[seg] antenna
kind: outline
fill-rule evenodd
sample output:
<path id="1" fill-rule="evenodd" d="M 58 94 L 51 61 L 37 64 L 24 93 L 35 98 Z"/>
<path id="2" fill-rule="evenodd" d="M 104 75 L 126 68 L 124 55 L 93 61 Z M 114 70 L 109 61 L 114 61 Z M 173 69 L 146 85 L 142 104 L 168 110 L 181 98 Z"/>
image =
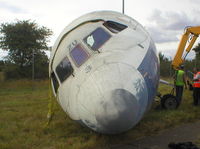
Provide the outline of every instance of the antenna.
<path id="1" fill-rule="evenodd" d="M 122 12 L 124 15 L 124 0 L 122 0 Z"/>

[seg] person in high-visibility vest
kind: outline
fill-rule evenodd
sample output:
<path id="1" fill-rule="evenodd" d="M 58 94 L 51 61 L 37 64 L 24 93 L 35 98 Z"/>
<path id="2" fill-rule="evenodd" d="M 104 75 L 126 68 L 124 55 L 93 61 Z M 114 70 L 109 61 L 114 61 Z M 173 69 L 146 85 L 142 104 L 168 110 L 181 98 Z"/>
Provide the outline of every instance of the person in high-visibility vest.
<path id="1" fill-rule="evenodd" d="M 194 72 L 193 83 L 193 102 L 194 100 L 193 104 L 196 106 L 200 104 L 200 71 L 196 68 L 194 68 Z"/>
<path id="2" fill-rule="evenodd" d="M 186 79 L 184 70 L 184 66 L 182 65 L 181 65 L 179 70 L 177 70 L 175 77 L 176 94 L 176 98 L 178 102 L 178 104 L 180 104 L 182 100 L 183 90 L 185 84 L 185 88 L 187 89 Z"/>

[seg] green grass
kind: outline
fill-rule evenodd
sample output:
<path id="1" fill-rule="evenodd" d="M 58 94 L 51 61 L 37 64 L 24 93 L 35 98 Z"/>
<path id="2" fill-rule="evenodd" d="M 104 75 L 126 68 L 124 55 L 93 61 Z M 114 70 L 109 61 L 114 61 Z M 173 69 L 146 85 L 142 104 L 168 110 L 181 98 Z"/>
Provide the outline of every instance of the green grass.
<path id="1" fill-rule="evenodd" d="M 86 128 L 71 120 L 62 110 L 59 105 L 55 104 L 55 114 L 52 121 L 48 127 L 44 127 L 46 122 L 46 118 L 49 93 L 48 92 L 48 81 L 39 81 L 33 82 L 25 80 L 21 80 L 19 81 L 13 81 L 1 82 L 0 89 L 0 149 L 94 149 L 102 148 L 109 149 L 110 145 L 116 144 L 127 143 L 145 136 L 157 133 L 162 130 L 179 125 L 183 123 L 193 122 L 200 119 L 200 107 L 192 107 L 192 92 L 187 90 L 184 92 L 183 101 L 178 110 L 156 110 L 155 108 L 159 103 L 154 101 L 152 108 L 145 116 L 136 127 L 125 133 L 118 135 L 113 135 L 111 136 L 98 134 Z M 159 89 L 161 93 L 170 93 L 171 88 L 165 85 L 161 85 Z"/>

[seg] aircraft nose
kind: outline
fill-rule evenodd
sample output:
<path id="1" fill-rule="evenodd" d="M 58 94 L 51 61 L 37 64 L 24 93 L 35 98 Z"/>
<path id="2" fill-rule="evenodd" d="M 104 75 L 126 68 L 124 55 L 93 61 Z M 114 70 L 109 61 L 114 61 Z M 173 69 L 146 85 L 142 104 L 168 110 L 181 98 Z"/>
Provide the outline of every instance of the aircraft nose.
<path id="1" fill-rule="evenodd" d="M 78 95 L 79 103 L 79 109 L 78 107 L 80 117 L 85 124 L 92 129 L 98 132 L 106 134 L 115 134 L 120 133 L 126 131 L 130 129 L 139 122 L 143 115 L 146 110 L 148 103 L 148 94 L 147 87 L 145 81 L 143 77 L 138 70 L 133 67 L 129 65 L 118 63 L 111 63 L 98 68 L 90 76 L 84 83 Z"/>
<path id="2" fill-rule="evenodd" d="M 124 89 L 116 89 L 105 95 L 106 97 L 104 98 L 108 98 L 110 99 L 103 102 L 102 101 L 97 109 L 97 112 L 96 119 L 99 125 L 100 125 L 100 131 L 105 133 L 112 134 L 123 132 L 131 128 L 135 125 L 137 116 L 139 111 L 138 101 L 137 100 L 135 96 L 130 92 Z"/>

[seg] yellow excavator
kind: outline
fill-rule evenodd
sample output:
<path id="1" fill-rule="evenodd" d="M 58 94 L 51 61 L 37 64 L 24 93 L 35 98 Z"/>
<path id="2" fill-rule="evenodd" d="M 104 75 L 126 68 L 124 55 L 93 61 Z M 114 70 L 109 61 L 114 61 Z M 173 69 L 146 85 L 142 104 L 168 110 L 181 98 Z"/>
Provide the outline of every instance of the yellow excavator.
<path id="1" fill-rule="evenodd" d="M 172 62 L 172 66 L 174 70 L 178 70 L 183 63 L 184 63 L 185 59 L 192 48 L 194 44 L 200 33 L 200 26 L 196 26 L 194 27 L 186 27 L 181 39 L 175 56 Z M 161 98 L 161 107 L 165 109 L 174 109 L 178 107 L 179 105 L 179 103 L 177 101 L 175 96 L 174 95 L 174 88 L 173 88 L 170 94 L 167 94 L 163 96 L 159 95 L 158 97 Z M 187 48 L 186 46 L 187 44 Z"/>
<path id="2" fill-rule="evenodd" d="M 178 47 L 176 54 L 172 62 L 172 66 L 175 70 L 179 69 L 180 65 L 183 64 L 184 61 L 187 55 L 190 51 L 194 44 L 200 33 L 200 26 L 196 26 L 194 27 L 186 27 L 185 32 L 182 36 L 181 40 Z M 189 40 L 189 43 L 186 49 L 186 45 Z M 184 51 L 185 53 L 183 56 Z"/>
<path id="3" fill-rule="evenodd" d="M 193 46 L 200 33 L 200 26 L 196 26 L 194 27 L 186 27 L 184 34 L 183 34 L 180 42 L 175 56 L 172 62 L 172 66 L 174 70 L 178 70 L 180 66 L 181 65 L 183 64 L 186 57 L 188 53 L 189 53 Z M 186 49 L 186 45 L 189 40 L 189 43 Z M 182 54 L 185 53 L 184 55 Z M 190 83 L 189 85 L 191 85 Z"/>

